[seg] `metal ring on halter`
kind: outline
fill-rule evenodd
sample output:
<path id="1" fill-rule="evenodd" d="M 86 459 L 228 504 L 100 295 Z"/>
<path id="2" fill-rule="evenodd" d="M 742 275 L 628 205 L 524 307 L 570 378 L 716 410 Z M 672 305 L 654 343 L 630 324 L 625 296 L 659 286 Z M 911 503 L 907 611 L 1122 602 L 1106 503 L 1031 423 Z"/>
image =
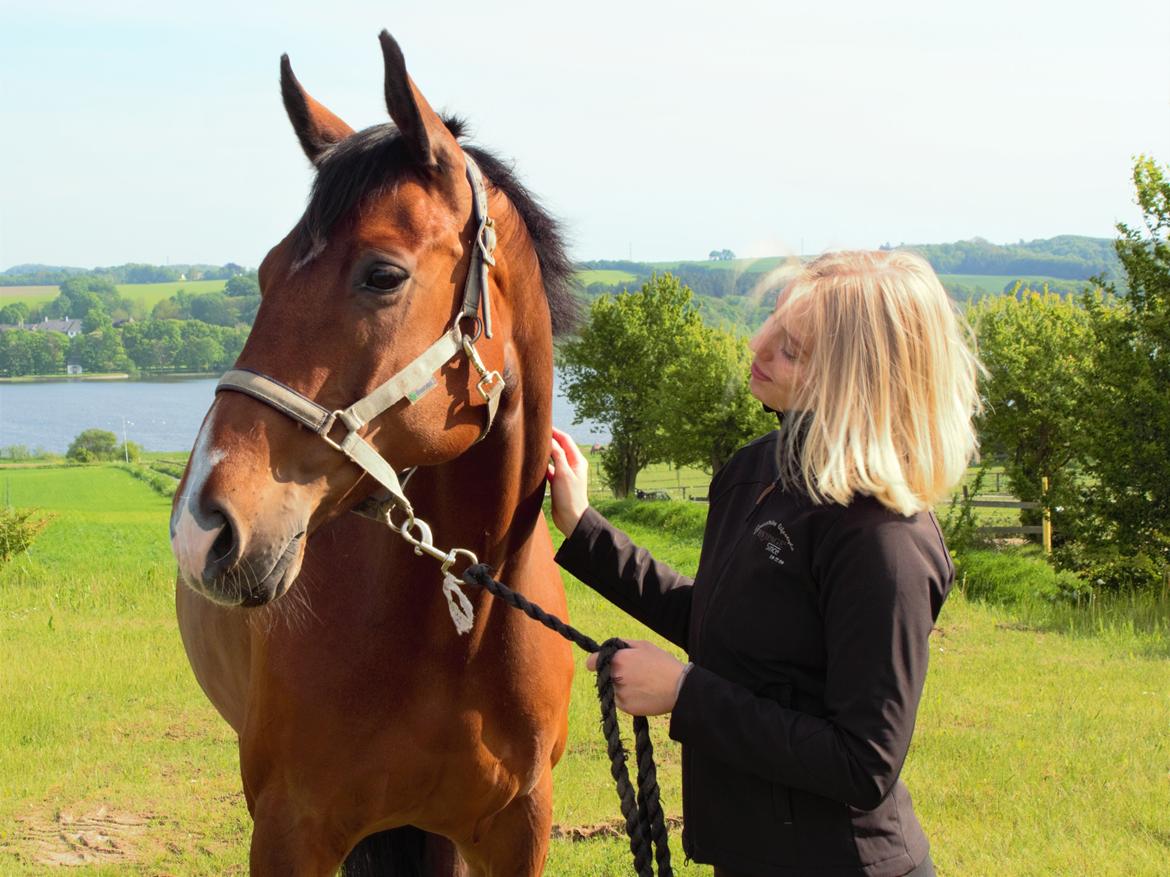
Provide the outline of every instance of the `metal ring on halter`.
<path id="1" fill-rule="evenodd" d="M 441 566 L 441 572 L 446 575 L 459 556 L 463 556 L 468 559 L 468 564 L 473 565 L 478 564 L 478 560 L 475 554 L 469 550 L 460 548 L 454 548 L 448 553 Z"/>
<path id="2" fill-rule="evenodd" d="M 475 332 L 471 335 L 469 340 L 473 343 L 479 339 L 483 331 L 483 322 L 481 318 L 478 314 L 462 314 L 457 322 L 461 323 L 465 320 L 469 319 L 473 321 Z M 465 338 L 467 337 L 465 333 Z"/>

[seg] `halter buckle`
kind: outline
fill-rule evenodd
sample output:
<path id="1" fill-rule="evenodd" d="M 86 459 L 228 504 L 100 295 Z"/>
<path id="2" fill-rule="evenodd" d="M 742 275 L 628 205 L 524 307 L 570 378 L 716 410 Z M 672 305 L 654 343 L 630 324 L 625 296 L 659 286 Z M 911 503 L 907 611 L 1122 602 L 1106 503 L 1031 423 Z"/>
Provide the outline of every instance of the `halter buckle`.
<path id="1" fill-rule="evenodd" d="M 335 450 L 343 450 L 340 443 L 331 438 L 330 434 L 343 412 L 339 409 L 331 412 L 323 423 L 318 427 L 317 432 L 322 439 Z"/>
<path id="2" fill-rule="evenodd" d="M 503 391 L 505 385 L 504 380 L 499 372 L 494 370 L 483 376 L 477 384 L 477 389 L 482 396 L 485 402 L 489 402 Z"/>

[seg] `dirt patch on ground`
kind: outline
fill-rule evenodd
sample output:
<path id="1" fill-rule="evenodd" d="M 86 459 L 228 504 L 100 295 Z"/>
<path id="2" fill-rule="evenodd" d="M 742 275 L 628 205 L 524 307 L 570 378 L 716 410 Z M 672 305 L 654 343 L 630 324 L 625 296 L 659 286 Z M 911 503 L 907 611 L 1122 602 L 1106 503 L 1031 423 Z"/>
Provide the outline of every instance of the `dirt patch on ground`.
<path id="1" fill-rule="evenodd" d="M 96 864 L 126 864 L 136 861 L 136 848 L 152 820 L 152 815 L 121 812 L 101 806 L 89 812 L 63 809 L 46 816 L 29 816 L 18 818 L 12 845 L 21 856 L 37 864 L 51 866 L 78 866 Z"/>
<path id="2" fill-rule="evenodd" d="M 553 825 L 551 835 L 552 839 L 567 839 L 571 841 L 584 841 L 596 838 L 606 838 L 625 837 L 625 821 L 617 819 L 586 826 L 569 826 Z M 666 817 L 667 831 L 678 831 L 683 825 L 681 817 Z"/>

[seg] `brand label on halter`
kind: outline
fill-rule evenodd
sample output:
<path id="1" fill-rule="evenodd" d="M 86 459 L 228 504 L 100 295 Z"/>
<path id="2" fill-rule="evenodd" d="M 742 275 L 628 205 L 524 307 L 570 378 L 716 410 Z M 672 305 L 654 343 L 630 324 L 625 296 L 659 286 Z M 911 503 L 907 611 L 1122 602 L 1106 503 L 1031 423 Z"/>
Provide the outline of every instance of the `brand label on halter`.
<path id="1" fill-rule="evenodd" d="M 438 385 L 436 378 L 432 375 L 423 385 L 407 393 L 406 397 L 411 404 L 415 403 L 427 393 Z"/>

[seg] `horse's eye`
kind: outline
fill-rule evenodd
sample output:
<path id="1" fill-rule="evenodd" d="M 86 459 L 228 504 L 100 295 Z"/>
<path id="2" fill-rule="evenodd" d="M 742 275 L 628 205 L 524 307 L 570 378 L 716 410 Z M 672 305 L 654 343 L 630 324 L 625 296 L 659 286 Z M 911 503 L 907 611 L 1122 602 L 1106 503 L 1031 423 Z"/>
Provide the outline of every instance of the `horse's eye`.
<path id="1" fill-rule="evenodd" d="M 387 264 L 376 264 L 369 269 L 362 284 L 362 288 L 375 293 L 389 293 L 397 291 L 405 283 L 409 276 L 403 269 Z"/>

